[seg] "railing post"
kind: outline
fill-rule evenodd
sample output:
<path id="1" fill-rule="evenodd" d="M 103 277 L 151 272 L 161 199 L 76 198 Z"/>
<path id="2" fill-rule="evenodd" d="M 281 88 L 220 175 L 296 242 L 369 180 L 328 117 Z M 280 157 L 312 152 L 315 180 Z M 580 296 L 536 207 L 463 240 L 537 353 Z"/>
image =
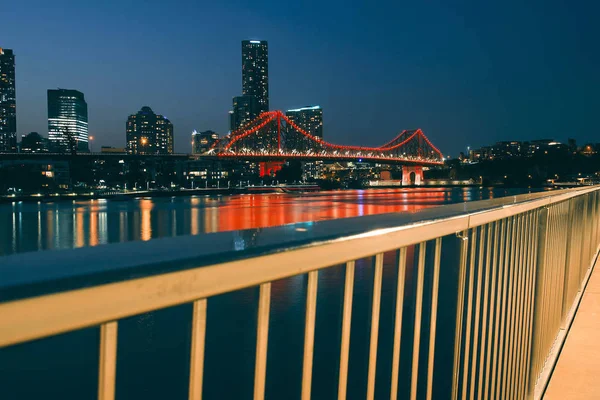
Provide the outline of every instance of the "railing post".
<path id="1" fill-rule="evenodd" d="M 561 319 L 561 329 L 566 329 L 566 318 L 569 312 L 569 303 L 571 280 L 571 272 L 572 256 L 574 241 L 578 240 L 572 236 L 574 231 L 573 226 L 576 222 L 575 214 L 577 210 L 577 206 L 576 202 L 579 198 L 575 197 L 568 200 L 569 204 L 568 216 L 568 220 L 566 248 L 566 253 L 564 269 L 563 284 L 563 289 Z"/>
<path id="2" fill-rule="evenodd" d="M 546 260 L 547 226 L 548 220 L 548 208 L 545 207 L 539 210 L 538 220 L 537 249 L 537 260 L 534 273 L 535 279 L 532 296 L 534 304 L 533 323 L 531 333 L 530 362 L 527 381 L 528 381 L 526 394 L 526 398 L 530 399 L 533 398 L 536 384 L 538 371 L 537 372 L 538 361 L 535 356 L 539 351 L 540 342 L 539 331 L 540 329 L 541 311 L 543 300 L 541 295 L 543 287 L 543 282 Z"/>
<path id="3" fill-rule="evenodd" d="M 468 231 L 457 233 L 457 237 L 461 240 L 461 244 L 459 260 L 457 299 L 457 308 L 456 315 L 455 336 L 454 341 L 455 345 L 454 350 L 454 361 L 452 387 L 452 399 L 456 400 L 458 396 L 458 385 L 460 373 L 459 369 L 460 367 L 461 343 L 464 306 L 464 296 L 466 276 L 466 268 L 468 253 L 468 246 L 469 244 Z"/>
<path id="4" fill-rule="evenodd" d="M 100 327 L 100 338 L 99 361 L 98 396 L 98 400 L 113 400 L 115 396 L 116 368 L 117 346 L 118 322 L 113 321 L 104 323 Z"/>

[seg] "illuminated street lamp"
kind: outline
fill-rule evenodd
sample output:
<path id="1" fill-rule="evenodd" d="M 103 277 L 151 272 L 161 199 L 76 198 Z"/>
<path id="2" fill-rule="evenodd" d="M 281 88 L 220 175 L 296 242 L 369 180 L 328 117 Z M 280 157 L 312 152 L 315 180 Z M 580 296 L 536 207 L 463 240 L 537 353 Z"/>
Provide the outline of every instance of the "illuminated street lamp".
<path id="1" fill-rule="evenodd" d="M 94 136 L 89 136 L 88 141 L 89 139 L 90 152 L 93 153 L 93 144 Z"/>

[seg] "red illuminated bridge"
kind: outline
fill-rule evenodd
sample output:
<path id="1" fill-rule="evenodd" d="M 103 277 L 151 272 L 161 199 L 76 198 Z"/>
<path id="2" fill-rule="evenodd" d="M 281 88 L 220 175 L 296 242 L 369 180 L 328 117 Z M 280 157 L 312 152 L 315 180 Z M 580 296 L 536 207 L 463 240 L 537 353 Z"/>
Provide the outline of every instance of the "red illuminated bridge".
<path id="1" fill-rule="evenodd" d="M 217 141 L 208 152 L 201 157 L 215 157 L 225 159 L 239 159 L 263 161 L 277 161 L 295 159 L 306 161 L 318 160 L 375 162 L 385 164 L 398 164 L 417 167 L 442 165 L 443 161 L 442 153 L 433 145 L 420 129 L 404 131 L 387 143 L 379 147 L 348 146 L 329 143 L 308 133 L 289 119 L 280 111 L 263 112 L 259 117 L 237 130 Z"/>

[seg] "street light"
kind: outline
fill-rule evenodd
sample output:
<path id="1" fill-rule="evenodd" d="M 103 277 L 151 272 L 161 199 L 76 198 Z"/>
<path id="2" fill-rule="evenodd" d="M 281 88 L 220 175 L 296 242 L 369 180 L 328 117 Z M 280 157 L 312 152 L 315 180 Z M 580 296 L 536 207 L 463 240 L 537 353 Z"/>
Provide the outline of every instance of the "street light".
<path id="1" fill-rule="evenodd" d="M 94 136 L 89 136 L 89 138 L 90 152 L 93 153 L 93 143 L 92 143 L 94 139 Z"/>

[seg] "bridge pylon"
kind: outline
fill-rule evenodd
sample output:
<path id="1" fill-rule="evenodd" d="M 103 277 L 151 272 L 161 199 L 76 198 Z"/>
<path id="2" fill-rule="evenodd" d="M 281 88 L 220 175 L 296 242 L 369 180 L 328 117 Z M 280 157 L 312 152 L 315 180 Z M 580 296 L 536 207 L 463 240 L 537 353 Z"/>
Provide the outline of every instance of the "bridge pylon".
<path id="1" fill-rule="evenodd" d="M 424 181 L 423 170 L 423 166 L 402 166 L 402 186 L 409 185 L 421 185 Z"/>

